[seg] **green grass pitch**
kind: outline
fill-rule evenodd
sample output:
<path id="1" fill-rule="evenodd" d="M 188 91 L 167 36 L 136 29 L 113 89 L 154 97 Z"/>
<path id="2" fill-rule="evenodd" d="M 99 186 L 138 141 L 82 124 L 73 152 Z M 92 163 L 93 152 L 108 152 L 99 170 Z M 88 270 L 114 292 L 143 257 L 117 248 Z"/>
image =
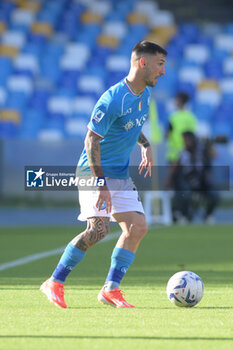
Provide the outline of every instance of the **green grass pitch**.
<path id="1" fill-rule="evenodd" d="M 116 239 L 97 245 L 88 252 L 86 257 L 67 279 L 66 290 L 66 301 L 69 309 L 62 310 L 49 303 L 44 294 L 39 291 L 40 284 L 50 275 L 58 260 L 59 255 L 46 258 L 24 265 L 0 271 L 0 350 L 36 350 L 119 349 L 148 350 L 179 349 L 206 350 L 233 349 L 233 226 L 174 226 L 172 227 L 151 228 L 141 244 L 134 262 L 122 282 L 121 288 L 126 292 L 126 300 L 135 305 L 136 309 L 116 309 L 97 303 L 97 295 L 104 282 L 109 267 L 111 252 Z M 65 245 L 78 231 L 77 227 L 41 227 L 36 228 L 0 229 L 0 264 L 26 256 L 56 248 Z M 166 284 L 171 275 L 180 270 L 191 270 L 201 276 L 205 286 L 204 298 L 195 308 L 179 308 L 170 303 L 166 295 Z"/>

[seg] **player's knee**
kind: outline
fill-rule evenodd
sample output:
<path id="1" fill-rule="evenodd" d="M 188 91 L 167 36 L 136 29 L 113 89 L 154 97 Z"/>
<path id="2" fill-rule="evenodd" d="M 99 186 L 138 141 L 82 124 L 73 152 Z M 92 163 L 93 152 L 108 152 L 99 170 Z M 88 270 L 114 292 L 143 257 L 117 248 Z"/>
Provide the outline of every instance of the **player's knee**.
<path id="1" fill-rule="evenodd" d="M 89 230 L 89 236 L 91 237 L 95 237 L 95 243 L 106 237 L 106 236 L 109 232 L 109 223 L 101 222 L 99 222 L 98 225 L 96 225 L 92 226 Z"/>
<path id="2" fill-rule="evenodd" d="M 131 234 L 135 237 L 136 237 L 141 240 L 146 234 L 148 230 L 148 227 L 145 221 L 140 222 L 142 223 L 136 223 L 131 225 L 130 230 Z"/>

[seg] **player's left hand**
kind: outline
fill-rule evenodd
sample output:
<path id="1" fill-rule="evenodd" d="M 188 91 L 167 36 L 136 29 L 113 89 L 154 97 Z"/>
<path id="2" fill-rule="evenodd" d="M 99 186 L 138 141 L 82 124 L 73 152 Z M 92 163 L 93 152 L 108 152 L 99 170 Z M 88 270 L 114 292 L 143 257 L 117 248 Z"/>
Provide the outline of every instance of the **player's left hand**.
<path id="1" fill-rule="evenodd" d="M 144 177 L 145 178 L 149 175 L 151 178 L 152 176 L 153 162 L 152 151 L 150 146 L 145 148 L 145 147 L 142 146 L 141 149 L 142 160 L 140 164 L 138 170 L 139 168 L 139 172 L 140 176 L 142 174 L 144 170 L 146 171 Z"/>

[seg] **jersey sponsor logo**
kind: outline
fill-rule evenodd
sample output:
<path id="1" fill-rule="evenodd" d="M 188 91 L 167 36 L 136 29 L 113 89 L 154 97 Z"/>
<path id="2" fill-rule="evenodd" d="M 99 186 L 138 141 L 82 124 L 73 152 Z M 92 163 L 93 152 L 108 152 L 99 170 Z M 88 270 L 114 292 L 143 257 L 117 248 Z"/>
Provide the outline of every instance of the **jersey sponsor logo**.
<path id="1" fill-rule="evenodd" d="M 124 125 L 124 129 L 127 131 L 131 129 L 135 126 L 134 122 L 131 120 L 130 120 Z"/>
<path id="2" fill-rule="evenodd" d="M 100 110 L 98 110 L 94 116 L 93 119 L 94 122 L 99 123 L 102 119 L 104 117 L 105 113 Z"/>
<path id="3" fill-rule="evenodd" d="M 128 114 L 132 113 L 132 108 L 128 108 L 121 116 L 122 117 Z"/>
<path id="4" fill-rule="evenodd" d="M 145 114 L 140 118 L 136 118 L 136 126 L 142 126 L 143 125 L 147 118 L 147 114 Z"/>

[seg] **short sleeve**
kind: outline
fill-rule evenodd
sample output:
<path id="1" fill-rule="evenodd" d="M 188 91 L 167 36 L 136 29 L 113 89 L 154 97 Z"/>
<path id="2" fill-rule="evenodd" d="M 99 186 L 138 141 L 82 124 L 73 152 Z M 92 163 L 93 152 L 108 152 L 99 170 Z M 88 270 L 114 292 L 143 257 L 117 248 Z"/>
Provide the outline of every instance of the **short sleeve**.
<path id="1" fill-rule="evenodd" d="M 100 99 L 95 106 L 91 116 L 91 120 L 88 124 L 88 129 L 92 131 L 102 138 L 104 138 L 113 122 L 117 119 L 117 111 L 112 100 L 109 103 Z"/>

